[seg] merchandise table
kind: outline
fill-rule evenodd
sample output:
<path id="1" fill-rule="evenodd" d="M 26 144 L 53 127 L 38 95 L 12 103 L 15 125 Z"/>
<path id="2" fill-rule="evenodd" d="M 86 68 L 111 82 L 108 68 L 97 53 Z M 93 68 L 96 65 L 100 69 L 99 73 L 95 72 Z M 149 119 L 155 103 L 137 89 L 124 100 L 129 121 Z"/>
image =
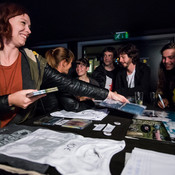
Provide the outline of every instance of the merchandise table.
<path id="1" fill-rule="evenodd" d="M 126 144 L 125 149 L 120 152 L 114 155 L 111 160 L 110 165 L 110 170 L 112 175 L 120 175 L 124 167 L 125 159 L 125 154 L 126 152 L 131 153 L 134 147 L 151 150 L 175 155 L 175 143 L 173 143 L 169 141 L 161 141 L 145 139 L 129 139 L 125 138 L 126 133 L 128 128 L 132 121 L 133 115 L 125 112 L 110 109 L 110 114 L 101 121 L 93 121 L 93 123 L 87 127 L 82 130 L 70 128 L 65 128 L 57 125 L 51 126 L 44 126 L 44 127 L 57 131 L 64 131 L 69 132 L 76 133 L 85 137 L 98 138 L 103 138 L 117 140 L 125 140 Z M 94 125 L 95 124 L 109 124 L 107 123 L 114 125 L 114 122 L 120 122 L 121 124 L 122 125 L 117 125 L 113 131 L 111 136 L 108 136 L 104 135 L 102 131 L 93 131 Z M 54 168 L 50 167 L 48 170 L 48 173 L 56 175 L 59 174 Z M 25 124 L 27 125 L 32 125 L 33 121 L 31 119 L 30 121 Z M 41 117 L 38 117 L 34 119 L 37 120 Z"/>

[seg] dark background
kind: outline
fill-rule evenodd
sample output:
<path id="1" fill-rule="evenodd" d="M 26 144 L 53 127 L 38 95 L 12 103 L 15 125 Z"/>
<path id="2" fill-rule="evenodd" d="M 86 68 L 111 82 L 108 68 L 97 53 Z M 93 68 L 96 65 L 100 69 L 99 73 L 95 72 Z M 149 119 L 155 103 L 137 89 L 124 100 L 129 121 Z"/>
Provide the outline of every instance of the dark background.
<path id="1" fill-rule="evenodd" d="M 9 2 L 15 2 L 23 4 L 31 13 L 30 15 L 32 24 L 32 33 L 27 43 L 30 46 L 46 44 L 60 43 L 78 41 L 100 39 L 109 38 L 113 38 L 113 33 L 123 31 L 128 31 L 131 36 L 148 35 L 152 34 L 171 33 L 175 32 L 175 1 L 145 0 L 99 0 L 15 0 Z M 0 0 L 3 2 L 6 0 Z"/>
<path id="2" fill-rule="evenodd" d="M 140 58 L 146 59 L 148 64 L 151 68 L 151 78 L 149 83 L 151 84 L 152 91 L 156 90 L 158 74 L 158 69 L 161 58 L 160 51 L 162 47 L 170 41 L 174 41 L 175 33 L 175 1 L 145 0 L 77 0 L 9 0 L 1 0 L 1 2 L 13 2 L 22 4 L 29 10 L 32 26 L 31 28 L 32 32 L 31 36 L 27 40 L 26 46 L 36 51 L 43 56 L 48 49 L 54 48 L 60 46 L 66 47 L 74 53 L 76 59 L 84 56 L 93 60 L 95 59 L 102 60 L 101 54 L 103 49 L 107 46 L 114 46 L 116 49 L 125 42 L 131 42 L 137 46 L 140 52 Z M 114 41 L 114 36 L 115 32 L 120 32 L 123 31 L 128 31 L 130 39 L 118 41 Z M 111 42 L 102 42 L 106 40 L 111 40 Z M 75 71 L 73 66 L 72 70 Z"/>

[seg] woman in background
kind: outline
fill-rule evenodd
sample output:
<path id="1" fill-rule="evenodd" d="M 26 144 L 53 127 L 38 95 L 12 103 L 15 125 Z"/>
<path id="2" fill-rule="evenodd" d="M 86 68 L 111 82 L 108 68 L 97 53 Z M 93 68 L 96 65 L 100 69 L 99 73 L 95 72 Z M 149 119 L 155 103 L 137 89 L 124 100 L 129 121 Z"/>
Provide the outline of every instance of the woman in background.
<path id="1" fill-rule="evenodd" d="M 39 112 L 40 114 L 44 112 L 45 113 L 51 112 L 51 111 L 64 109 L 68 111 L 76 111 L 76 112 L 94 107 L 94 102 L 93 104 L 92 98 L 86 97 L 81 97 L 75 96 L 67 92 L 63 91 L 49 94 L 46 97 L 42 98 L 41 103 L 43 104 L 38 105 Z M 68 74 L 70 68 L 74 59 L 74 54 L 69 50 L 63 47 L 57 47 L 59 48 L 52 49 L 47 51 L 45 56 L 49 65 L 60 73 L 64 74 Z M 82 70 L 79 65 L 81 64 L 80 60 L 77 61 L 77 66 L 76 70 L 78 75 L 80 75 L 80 79 L 87 82 L 88 83 L 90 82 L 88 77 L 87 76 L 87 70 L 88 70 L 86 66 L 82 65 L 84 71 L 80 71 L 80 69 Z M 42 84 L 42 89 L 48 88 L 47 87 L 47 82 L 46 84 Z M 85 61 L 83 58 L 84 62 L 88 67 L 88 60 Z M 98 84 L 94 79 L 94 84 L 98 86 Z M 86 78 L 86 80 L 84 79 L 82 78 Z"/>
<path id="2" fill-rule="evenodd" d="M 99 83 L 94 79 L 90 76 L 88 74 L 90 64 L 89 66 L 89 60 L 86 58 L 81 58 L 77 60 L 76 63 L 76 72 L 78 76 L 78 79 L 94 85 L 99 86 Z"/>
<path id="3" fill-rule="evenodd" d="M 89 62 L 90 61 L 86 58 L 81 58 L 77 60 L 76 63 L 76 72 L 78 77 L 77 78 L 82 81 L 84 81 L 91 84 L 98 86 L 99 86 L 99 83 L 94 79 L 90 76 L 88 75 L 89 65 L 90 67 Z M 89 100 L 93 98 L 85 97 L 76 97 L 81 101 L 83 101 L 89 99 Z"/>

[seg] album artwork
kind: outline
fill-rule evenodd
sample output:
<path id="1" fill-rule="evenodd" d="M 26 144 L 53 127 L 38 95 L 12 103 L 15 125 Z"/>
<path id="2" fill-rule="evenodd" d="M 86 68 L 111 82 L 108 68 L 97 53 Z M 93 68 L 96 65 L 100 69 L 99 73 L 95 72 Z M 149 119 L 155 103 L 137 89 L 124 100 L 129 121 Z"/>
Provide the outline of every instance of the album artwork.
<path id="1" fill-rule="evenodd" d="M 79 129 L 83 129 L 92 123 L 92 121 L 91 120 L 83 119 L 79 119 L 73 118 L 75 119 L 72 119 L 62 125 L 62 127 L 73 128 Z"/>
<path id="2" fill-rule="evenodd" d="M 29 98 L 30 96 L 30 98 L 36 96 L 49 93 L 58 91 L 58 88 L 56 87 L 52 87 L 54 88 L 50 88 L 36 91 L 26 94 L 26 98 L 27 96 Z"/>
<path id="3" fill-rule="evenodd" d="M 126 138 L 131 137 L 142 138 L 146 139 L 150 139 L 162 141 L 169 141 L 171 140 L 169 135 L 166 129 L 161 121 L 142 120 L 140 120 L 142 119 L 132 119 L 132 123 L 130 125 L 126 134 Z"/>
<path id="4" fill-rule="evenodd" d="M 55 125 L 55 123 L 64 119 L 65 118 L 59 117 L 45 116 L 41 118 L 35 121 L 34 120 L 34 124 L 39 125 Z"/>
<path id="5" fill-rule="evenodd" d="M 137 115 L 141 115 L 146 108 L 146 106 L 133 103 L 123 103 L 118 101 L 110 100 L 112 99 L 107 99 L 99 103 L 99 106 L 106 107 L 110 108 L 115 109 L 126 112 Z"/>
<path id="6" fill-rule="evenodd" d="M 166 129 L 169 134 L 172 141 L 175 142 L 175 122 L 173 121 L 167 122 L 163 121 L 163 123 Z"/>

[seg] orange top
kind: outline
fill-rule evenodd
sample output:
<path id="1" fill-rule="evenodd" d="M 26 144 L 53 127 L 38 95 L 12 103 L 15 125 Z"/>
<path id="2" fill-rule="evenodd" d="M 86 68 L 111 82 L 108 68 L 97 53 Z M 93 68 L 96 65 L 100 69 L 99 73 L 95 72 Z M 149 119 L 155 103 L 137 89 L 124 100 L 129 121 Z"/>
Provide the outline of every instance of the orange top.
<path id="1" fill-rule="evenodd" d="M 10 94 L 16 92 L 20 90 L 22 90 L 22 80 L 21 63 L 21 53 L 19 53 L 19 55 L 15 62 L 12 65 L 8 66 L 4 66 L 0 65 L 0 96 Z M 0 118 L 1 122 L 1 128 L 3 127 L 9 122 L 16 116 L 17 108 L 16 109 L 7 115 L 4 116 Z"/>

